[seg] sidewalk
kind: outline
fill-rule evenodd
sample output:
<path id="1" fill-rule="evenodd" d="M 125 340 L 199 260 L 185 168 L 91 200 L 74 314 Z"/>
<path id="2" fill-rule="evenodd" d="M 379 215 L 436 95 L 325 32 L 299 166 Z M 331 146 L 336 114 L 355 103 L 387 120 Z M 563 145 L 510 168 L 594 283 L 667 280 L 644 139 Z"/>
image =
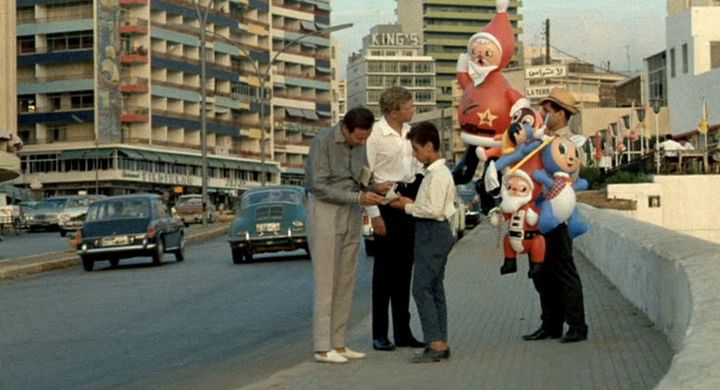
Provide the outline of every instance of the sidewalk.
<path id="1" fill-rule="evenodd" d="M 81 262 L 76 253 L 68 248 L 68 251 L 35 255 L 21 258 L 3 260 L 0 264 L 0 281 L 7 279 L 12 279 L 33 274 L 77 266 L 79 267 Z M 191 244 L 196 242 L 200 242 L 226 234 L 229 228 L 229 224 L 214 224 L 204 228 L 199 228 L 188 231 L 186 237 L 186 243 Z"/>
<path id="2" fill-rule="evenodd" d="M 526 276 L 527 262 L 521 260 L 518 274 L 500 276 L 499 267 L 503 258 L 501 249 L 496 247 L 497 231 L 486 223 L 475 229 L 456 245 L 448 263 L 445 286 L 448 297 L 448 327 L 452 356 L 450 361 L 430 364 L 409 364 L 413 351 L 405 348 L 390 352 L 374 352 L 370 346 L 371 323 L 370 315 L 350 330 L 348 344 L 351 348 L 368 352 L 367 359 L 340 365 L 320 364 L 312 361 L 311 343 L 308 339 L 308 361 L 270 376 L 243 389 L 566 389 L 649 389 L 654 387 L 664 375 L 672 360 L 672 351 L 667 340 L 640 311 L 634 307 L 590 264 L 576 255 L 576 261 L 583 283 L 587 319 L 590 331 L 588 341 L 572 344 L 561 344 L 557 340 L 523 341 L 520 336 L 534 330 L 539 324 L 539 302 L 531 282 Z M 413 330 L 417 336 L 422 336 L 416 315 L 413 311 Z"/>

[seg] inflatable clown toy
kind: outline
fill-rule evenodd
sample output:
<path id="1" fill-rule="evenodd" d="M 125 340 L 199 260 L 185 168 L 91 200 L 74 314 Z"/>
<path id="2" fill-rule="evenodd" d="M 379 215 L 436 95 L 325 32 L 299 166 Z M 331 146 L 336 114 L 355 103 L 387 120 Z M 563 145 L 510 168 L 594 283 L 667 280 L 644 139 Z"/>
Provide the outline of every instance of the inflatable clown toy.
<path id="1" fill-rule="evenodd" d="M 457 80 L 464 91 L 458 109 L 458 116 L 461 128 L 461 137 L 467 148 L 464 157 L 452 173 L 457 184 L 467 183 L 472 179 L 479 165 L 484 168 L 485 160 L 497 158 L 501 152 L 501 141 L 503 133 L 510 125 L 512 113 L 521 108 L 530 106 L 529 100 L 511 86 L 502 73 L 503 69 L 507 67 L 515 51 L 515 40 L 507 11 L 509 0 L 496 0 L 497 13 L 491 22 L 482 31 L 475 34 L 469 39 L 466 53 L 460 54 L 457 64 Z"/>

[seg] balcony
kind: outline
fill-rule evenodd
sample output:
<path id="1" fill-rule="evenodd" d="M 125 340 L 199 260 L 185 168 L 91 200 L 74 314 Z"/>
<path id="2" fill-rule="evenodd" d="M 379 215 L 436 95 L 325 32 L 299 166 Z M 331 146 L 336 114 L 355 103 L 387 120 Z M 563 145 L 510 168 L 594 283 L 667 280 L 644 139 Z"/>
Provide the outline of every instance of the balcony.
<path id="1" fill-rule="evenodd" d="M 144 6 L 148 5 L 149 1 L 150 0 L 119 0 L 119 4 L 122 6 Z"/>
<path id="2" fill-rule="evenodd" d="M 328 82 L 332 80 L 330 76 L 324 76 L 312 75 L 308 72 L 302 72 L 280 71 L 275 71 L 274 73 L 275 75 L 291 77 L 320 81 L 324 81 Z"/>
<path id="3" fill-rule="evenodd" d="M 121 23 L 118 31 L 122 34 L 135 35 L 140 35 L 147 34 L 148 30 L 148 22 L 146 19 L 138 18 L 124 18 Z"/>
<path id="4" fill-rule="evenodd" d="M 140 46 L 135 48 L 130 52 L 125 52 L 121 54 L 120 59 L 121 63 L 126 65 L 137 64 L 146 64 L 149 62 L 149 58 L 147 54 L 147 50 Z"/>
<path id="5" fill-rule="evenodd" d="M 120 89 L 122 93 L 127 93 L 131 94 L 138 93 L 147 93 L 149 89 L 148 86 L 148 81 L 146 78 L 136 77 L 121 77 L 120 84 Z"/>
<path id="6" fill-rule="evenodd" d="M 147 107 L 127 106 L 123 108 L 121 116 L 121 123 L 149 123 L 149 110 Z"/>

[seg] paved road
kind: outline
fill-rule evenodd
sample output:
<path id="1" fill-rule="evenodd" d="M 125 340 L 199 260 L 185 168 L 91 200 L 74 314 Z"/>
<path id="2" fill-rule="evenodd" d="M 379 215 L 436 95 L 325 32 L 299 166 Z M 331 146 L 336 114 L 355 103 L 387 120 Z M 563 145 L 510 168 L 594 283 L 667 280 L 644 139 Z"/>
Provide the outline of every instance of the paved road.
<path id="1" fill-rule="evenodd" d="M 0 361 L 2 365 L 0 388 L 54 389 L 59 388 L 164 388 L 168 389 L 233 388 L 252 383 L 274 372 L 308 359 L 311 348 L 312 266 L 301 251 L 292 256 L 258 256 L 258 262 L 240 266 L 232 265 L 224 237 L 188 247 L 186 262 L 167 261 L 162 267 L 152 267 L 147 259 L 130 259 L 115 270 L 103 263 L 96 264 L 96 271 L 88 273 L 76 268 L 0 283 Z M 353 323 L 361 320 L 369 310 L 370 261 L 363 259 L 358 277 L 358 295 L 353 314 Z"/>

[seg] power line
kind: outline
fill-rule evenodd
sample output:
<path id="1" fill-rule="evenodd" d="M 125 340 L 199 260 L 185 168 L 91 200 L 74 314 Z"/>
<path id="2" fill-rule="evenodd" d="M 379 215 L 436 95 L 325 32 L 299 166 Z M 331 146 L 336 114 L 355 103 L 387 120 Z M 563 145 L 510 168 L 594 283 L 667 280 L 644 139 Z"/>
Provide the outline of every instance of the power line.
<path id="1" fill-rule="evenodd" d="M 550 45 L 550 47 L 558 52 L 571 58 L 572 59 L 577 61 L 581 63 L 591 65 L 606 72 L 607 73 L 625 77 L 629 77 L 629 75 L 624 73 L 618 72 L 598 66 L 597 64 L 587 61 L 577 56 L 567 52 L 557 47 Z"/>

